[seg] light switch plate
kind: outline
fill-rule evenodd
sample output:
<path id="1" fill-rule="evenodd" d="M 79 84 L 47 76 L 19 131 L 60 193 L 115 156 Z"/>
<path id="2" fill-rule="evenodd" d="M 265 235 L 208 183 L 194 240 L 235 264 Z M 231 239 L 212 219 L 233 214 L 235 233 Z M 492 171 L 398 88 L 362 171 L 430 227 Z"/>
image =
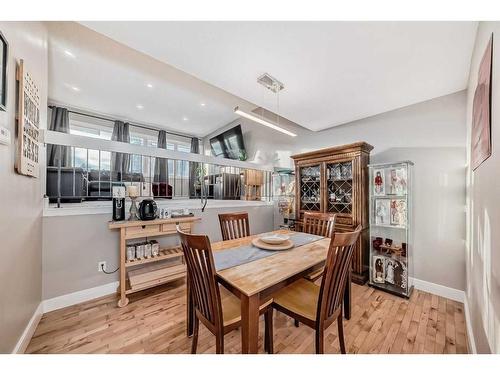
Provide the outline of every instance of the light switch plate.
<path id="1" fill-rule="evenodd" d="M 11 143 L 11 135 L 10 131 L 6 128 L 4 127 L 0 127 L 0 144 L 6 145 L 10 145 Z"/>

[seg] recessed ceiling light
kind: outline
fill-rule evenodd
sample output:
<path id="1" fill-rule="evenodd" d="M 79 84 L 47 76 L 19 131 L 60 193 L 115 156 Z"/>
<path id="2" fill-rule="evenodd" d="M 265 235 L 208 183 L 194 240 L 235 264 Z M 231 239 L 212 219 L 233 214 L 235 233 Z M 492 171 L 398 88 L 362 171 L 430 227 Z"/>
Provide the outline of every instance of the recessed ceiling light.
<path id="1" fill-rule="evenodd" d="M 188 118 L 187 117 L 183 117 L 183 121 L 188 121 Z"/>
<path id="2" fill-rule="evenodd" d="M 76 57 L 71 51 L 67 50 L 65 50 L 64 53 L 68 56 L 72 58 L 75 58 Z"/>
<path id="3" fill-rule="evenodd" d="M 140 110 L 141 110 L 145 107 L 143 105 L 139 104 L 135 106 L 137 107 L 136 108 Z"/>
<path id="4" fill-rule="evenodd" d="M 147 83 L 146 86 L 149 88 L 153 88 L 153 85 L 151 83 Z"/>
<path id="5" fill-rule="evenodd" d="M 77 86 L 72 86 L 71 89 L 76 92 L 80 92 L 81 91 L 80 88 L 76 87 Z"/>
<path id="6" fill-rule="evenodd" d="M 206 104 L 202 102 L 202 103 L 199 104 L 203 107 L 207 105 Z"/>

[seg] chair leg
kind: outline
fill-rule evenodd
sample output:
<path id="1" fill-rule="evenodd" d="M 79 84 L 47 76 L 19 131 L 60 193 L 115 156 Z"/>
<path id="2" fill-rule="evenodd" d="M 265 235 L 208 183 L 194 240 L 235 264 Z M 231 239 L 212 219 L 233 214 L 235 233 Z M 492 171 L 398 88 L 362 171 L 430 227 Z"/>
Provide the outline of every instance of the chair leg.
<path id="1" fill-rule="evenodd" d="M 220 331 L 218 335 L 216 335 L 216 354 L 224 354 L 224 333 Z"/>
<path id="2" fill-rule="evenodd" d="M 315 344 L 316 354 L 324 354 L 324 333 L 322 328 L 317 328 L 315 334 Z"/>
<path id="3" fill-rule="evenodd" d="M 294 323 L 295 327 L 299 327 L 300 325 L 300 324 L 299 320 L 295 319 L 294 318 Z"/>
<path id="4" fill-rule="evenodd" d="M 265 314 L 265 349 L 269 355 L 274 353 L 273 344 L 273 308 L 268 308 Z"/>
<path id="5" fill-rule="evenodd" d="M 199 326 L 199 320 L 196 316 L 194 317 L 193 328 L 192 344 L 191 353 L 196 355 L 198 338 Z"/>
<path id="6" fill-rule="evenodd" d="M 340 348 L 342 354 L 346 354 L 345 342 L 344 337 L 343 326 L 343 322 L 342 311 L 341 311 L 338 318 L 337 317 L 338 325 L 338 333 Z"/>

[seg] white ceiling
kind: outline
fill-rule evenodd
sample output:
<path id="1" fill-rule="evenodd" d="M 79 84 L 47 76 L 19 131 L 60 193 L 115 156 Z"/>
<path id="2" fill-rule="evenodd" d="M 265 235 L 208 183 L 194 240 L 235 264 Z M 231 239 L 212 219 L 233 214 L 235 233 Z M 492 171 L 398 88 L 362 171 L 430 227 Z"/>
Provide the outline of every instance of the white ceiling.
<path id="1" fill-rule="evenodd" d="M 234 112 L 234 107 L 245 101 L 153 58 L 116 42 L 77 23 L 69 22 L 49 22 L 49 98 L 51 102 L 116 118 L 144 124 L 157 128 L 162 128 L 188 135 L 205 136 L 239 117 Z"/>
<path id="2" fill-rule="evenodd" d="M 276 111 L 276 97 L 256 83 L 256 78 L 266 71 L 283 82 L 285 87 L 280 96 L 280 115 L 312 130 L 319 130 L 377 114 L 465 89 L 477 24 L 473 22 L 84 22 L 83 24 L 118 41 L 271 111 Z"/>

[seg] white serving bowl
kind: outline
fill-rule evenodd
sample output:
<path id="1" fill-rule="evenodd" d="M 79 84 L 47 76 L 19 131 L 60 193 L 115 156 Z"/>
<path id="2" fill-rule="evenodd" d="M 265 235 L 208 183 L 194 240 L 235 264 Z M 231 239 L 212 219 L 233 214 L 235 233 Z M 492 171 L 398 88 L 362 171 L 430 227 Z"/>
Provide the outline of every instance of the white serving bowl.
<path id="1" fill-rule="evenodd" d="M 270 244 L 276 245 L 281 244 L 288 240 L 290 237 L 291 236 L 280 234 L 268 234 L 270 235 L 265 235 L 259 238 L 264 242 Z"/>

